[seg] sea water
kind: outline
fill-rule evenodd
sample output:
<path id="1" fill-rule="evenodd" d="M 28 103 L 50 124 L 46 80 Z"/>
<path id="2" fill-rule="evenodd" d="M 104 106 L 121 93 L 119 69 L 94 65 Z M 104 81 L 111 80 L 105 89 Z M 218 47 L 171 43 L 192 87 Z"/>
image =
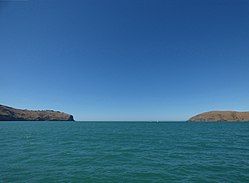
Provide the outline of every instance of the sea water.
<path id="1" fill-rule="evenodd" d="M 0 122 L 0 182 L 249 182 L 249 123 L 198 123 L 176 122 L 161 122 L 157 123 L 151 122 Z"/>

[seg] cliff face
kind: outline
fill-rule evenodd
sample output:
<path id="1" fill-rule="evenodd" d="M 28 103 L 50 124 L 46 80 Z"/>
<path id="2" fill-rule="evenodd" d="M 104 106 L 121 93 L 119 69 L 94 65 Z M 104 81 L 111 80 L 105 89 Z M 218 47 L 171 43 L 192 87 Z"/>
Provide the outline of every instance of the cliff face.
<path id="1" fill-rule="evenodd" d="M 211 112 L 207 112 L 199 114 L 189 119 L 190 122 L 216 122 L 221 121 L 234 122 L 238 122 L 240 121 L 245 122 L 249 122 L 249 112 L 245 112 L 227 111 L 209 111 Z"/>
<path id="2" fill-rule="evenodd" d="M 0 105 L 0 121 L 74 121 L 74 120 L 72 115 L 61 112 L 49 110 L 38 111 L 28 110 L 17 109 L 10 107 L 2 105 Z"/>

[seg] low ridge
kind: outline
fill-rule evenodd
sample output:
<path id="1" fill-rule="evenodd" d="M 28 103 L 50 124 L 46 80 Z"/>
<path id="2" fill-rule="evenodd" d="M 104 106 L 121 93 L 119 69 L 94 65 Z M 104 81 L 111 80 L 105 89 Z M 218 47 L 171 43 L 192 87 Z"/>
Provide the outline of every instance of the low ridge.
<path id="1" fill-rule="evenodd" d="M 0 105 L 0 121 L 74 121 L 74 119 L 72 115 L 57 111 L 49 110 L 30 110 L 24 109 L 26 110 L 21 109 L 17 109 L 10 107 L 2 105 Z"/>
<path id="2" fill-rule="evenodd" d="M 211 112 L 207 112 L 199 114 L 189 119 L 190 122 L 217 122 L 221 121 L 234 122 L 249 122 L 249 112 L 245 112 L 229 111 L 209 111 Z"/>

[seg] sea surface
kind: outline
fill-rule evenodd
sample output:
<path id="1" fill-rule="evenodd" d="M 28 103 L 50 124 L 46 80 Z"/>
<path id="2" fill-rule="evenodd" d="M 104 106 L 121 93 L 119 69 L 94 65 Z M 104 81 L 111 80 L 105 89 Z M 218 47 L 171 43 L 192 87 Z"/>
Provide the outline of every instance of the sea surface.
<path id="1" fill-rule="evenodd" d="M 249 182 L 249 123 L 198 123 L 176 122 L 70 122 L 0 122 L 0 182 L 199 182 Z"/>

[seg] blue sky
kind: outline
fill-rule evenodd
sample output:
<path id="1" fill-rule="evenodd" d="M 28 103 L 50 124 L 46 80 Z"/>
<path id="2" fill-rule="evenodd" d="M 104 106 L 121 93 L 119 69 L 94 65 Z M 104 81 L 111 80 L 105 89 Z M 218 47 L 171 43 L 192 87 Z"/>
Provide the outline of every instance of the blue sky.
<path id="1" fill-rule="evenodd" d="M 210 0 L 204 1 L 188 0 L 55 0 L 31 0 L 21 1 L 0 2 L 0 63 L 1 67 L 0 78 L 0 103 L 20 108 L 37 109 L 52 109 L 65 111 L 74 115 L 77 120 L 185 120 L 197 113 L 212 110 L 236 110 L 245 111 L 249 109 L 249 2 L 245 0 Z"/>

